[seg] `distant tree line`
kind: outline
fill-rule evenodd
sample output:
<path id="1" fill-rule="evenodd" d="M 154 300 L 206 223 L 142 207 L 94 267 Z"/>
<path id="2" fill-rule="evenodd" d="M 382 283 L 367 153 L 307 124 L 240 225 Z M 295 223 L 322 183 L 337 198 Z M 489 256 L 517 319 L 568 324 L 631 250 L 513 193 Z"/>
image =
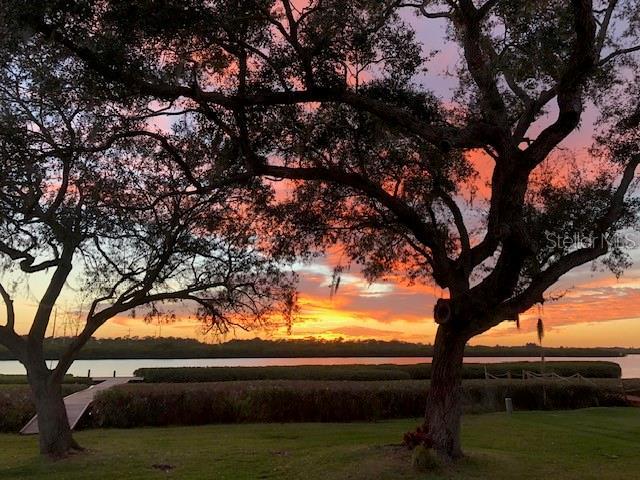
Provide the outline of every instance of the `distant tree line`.
<path id="1" fill-rule="evenodd" d="M 218 344 L 206 344 L 195 339 L 183 338 L 132 337 L 128 338 L 98 339 L 93 337 L 79 355 L 78 359 L 126 359 L 163 358 L 212 358 L 337 357 L 426 357 L 433 355 L 433 346 L 429 344 L 413 343 L 398 341 L 366 340 L 359 341 L 308 339 L 263 340 L 258 338 L 249 340 L 233 340 Z M 522 346 L 466 346 L 465 356 L 528 356 L 535 357 L 540 355 L 540 347 L 532 342 Z M 640 353 L 640 349 L 631 349 L 615 347 L 604 348 L 561 347 L 557 348 L 545 347 L 545 356 L 596 356 L 601 357 L 620 356 L 632 353 Z M 44 348 L 46 359 L 58 359 L 73 338 L 63 338 L 47 339 Z M 6 348 L 0 348 L 0 360 L 16 360 Z"/>

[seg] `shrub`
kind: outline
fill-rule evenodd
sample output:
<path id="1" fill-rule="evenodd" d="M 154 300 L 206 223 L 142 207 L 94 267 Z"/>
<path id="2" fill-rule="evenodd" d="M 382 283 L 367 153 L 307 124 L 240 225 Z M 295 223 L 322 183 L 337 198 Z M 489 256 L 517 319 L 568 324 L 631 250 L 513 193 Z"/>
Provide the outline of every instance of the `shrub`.
<path id="1" fill-rule="evenodd" d="M 426 448 L 432 448 L 433 443 L 424 426 L 418 426 L 416 430 L 405 433 L 403 437 L 403 443 L 408 449 L 413 449 L 419 446 L 422 446 Z"/>
<path id="2" fill-rule="evenodd" d="M 33 402 L 31 391 L 29 385 L 0 385 L 0 432 L 18 432 L 35 414 L 35 406 Z M 86 388 L 86 385 L 74 384 L 65 384 L 62 388 L 64 396 Z"/>
<path id="3" fill-rule="evenodd" d="M 26 375 L 8 375 L 0 374 L 0 385 L 24 385 L 28 384 L 28 379 Z M 73 384 L 77 385 L 82 384 L 87 385 L 93 383 L 92 379 L 88 377 L 76 377 L 72 375 L 68 374 L 63 378 L 63 384 Z"/>
<path id="4" fill-rule="evenodd" d="M 125 428 L 130 427 L 172 425 L 190 425 L 214 423 L 305 422 L 347 422 L 423 416 L 428 384 L 419 381 L 360 382 L 267 381 L 249 382 L 238 382 L 183 384 L 129 384 L 99 393 L 91 408 L 91 425 L 96 426 Z M 504 396 L 513 398 L 514 407 L 521 410 L 575 408 L 624 404 L 622 396 L 613 389 L 582 383 L 557 383 L 533 381 L 476 380 L 464 382 L 464 406 L 466 413 L 504 410 Z"/>

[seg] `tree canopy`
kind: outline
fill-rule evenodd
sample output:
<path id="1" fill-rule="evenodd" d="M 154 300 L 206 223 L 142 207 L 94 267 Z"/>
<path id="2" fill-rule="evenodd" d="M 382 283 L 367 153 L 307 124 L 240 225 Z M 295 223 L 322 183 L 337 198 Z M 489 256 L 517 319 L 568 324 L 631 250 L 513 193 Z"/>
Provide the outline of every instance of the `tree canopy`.
<path id="1" fill-rule="evenodd" d="M 128 126 L 125 137 L 143 145 L 152 138 L 165 147 L 176 171 L 198 192 L 207 195 L 220 182 L 257 182 L 272 213 L 289 225 L 296 238 L 286 246 L 291 255 L 340 243 L 351 260 L 362 265 L 369 279 L 399 274 L 409 281 L 433 281 L 449 293 L 437 303 L 433 316 L 440 325 L 434 351 L 434 370 L 427 419 L 434 446 L 449 457 L 459 457 L 459 401 L 455 399 L 465 342 L 471 338 L 545 301 L 545 294 L 566 272 L 599 259 L 619 275 L 629 263 L 622 234 L 637 225 L 636 187 L 638 112 L 639 4 L 633 0 L 438 0 L 410 1 L 332 0 L 170 1 L 97 1 L 27 2 L 16 0 L 4 3 L 5 54 L 17 45 L 57 52 L 75 64 L 77 86 L 137 117 L 161 116 L 180 127 L 167 131 L 142 132 Z M 454 99 L 446 99 L 419 82 L 420 69 L 429 68 L 430 48 L 452 42 L 461 54 L 454 74 L 457 88 Z M 594 138 L 592 154 L 586 161 L 561 153 L 565 141 L 581 124 L 587 107 L 598 113 L 601 139 Z M 444 21 L 446 36 L 432 46 L 418 43 L 416 32 L 434 25 Z M 490 165 L 486 189 L 481 174 L 483 162 Z M 221 156 L 218 140 L 227 147 Z"/>
<path id="2" fill-rule="evenodd" d="M 269 230 L 272 219 L 265 214 L 265 189 L 251 181 L 232 184 L 214 172 L 235 153 L 218 134 L 200 135 L 197 142 L 208 142 L 208 155 L 201 157 L 191 146 L 193 132 L 181 121 L 171 126 L 176 138 L 171 144 L 147 126 L 154 116 L 132 114 L 134 104 L 119 105 L 89 94 L 78 79 L 78 63 L 56 51 L 18 46 L 0 67 L 0 265 L 2 269 L 0 288 L 6 320 L 0 328 L 0 340 L 25 366 L 35 394 L 43 452 L 57 454 L 73 446 L 59 389 L 60 382 L 83 346 L 102 325 L 117 316 L 143 309 L 145 319 L 174 316 L 173 308 L 196 315 L 207 329 L 226 334 L 231 328 L 249 328 L 273 323 L 283 314 L 288 322 L 295 307 L 294 274 L 286 272 L 287 250 L 259 232 Z M 62 351 L 55 367 L 47 368 L 43 343 L 57 304 L 65 294 L 78 297 L 75 307 L 84 320 L 80 332 Z M 37 276 L 46 285 L 30 324 L 14 306 L 14 293 L 26 290 L 27 278 Z M 215 178 L 204 191 L 198 178 Z M 26 323 L 29 332 L 21 334 Z"/>

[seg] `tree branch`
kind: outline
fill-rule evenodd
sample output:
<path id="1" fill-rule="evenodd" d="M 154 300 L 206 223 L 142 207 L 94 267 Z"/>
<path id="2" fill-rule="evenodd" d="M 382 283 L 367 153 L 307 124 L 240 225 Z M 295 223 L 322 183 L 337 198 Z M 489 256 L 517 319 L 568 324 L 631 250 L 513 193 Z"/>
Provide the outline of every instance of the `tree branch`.
<path id="1" fill-rule="evenodd" d="M 450 11 L 431 12 L 426 9 L 430 0 L 424 0 L 420 3 L 410 2 L 400 2 L 397 7 L 404 8 L 408 7 L 411 8 L 415 8 L 419 10 L 421 15 L 426 18 L 433 19 L 445 18 L 449 19 L 453 16 Z"/>
<path id="2" fill-rule="evenodd" d="M 130 131 L 120 132 L 113 135 L 108 138 L 102 143 L 96 146 L 87 148 L 81 148 L 80 151 L 93 153 L 105 151 L 112 147 L 118 140 L 136 137 L 148 137 L 156 140 L 171 157 L 174 162 L 178 165 L 189 182 L 199 190 L 204 189 L 199 180 L 195 178 L 188 164 L 184 159 L 181 152 L 177 148 L 173 146 L 165 136 L 159 133 L 143 130 L 128 130 Z"/>
<path id="3" fill-rule="evenodd" d="M 41 342 L 45 335 L 46 330 L 48 326 L 51 314 L 56 302 L 60 295 L 69 275 L 72 270 L 72 259 L 75 246 L 71 245 L 66 245 L 61 256 L 60 260 L 45 292 L 39 303 L 33 322 L 28 335 L 31 342 Z"/>
<path id="4" fill-rule="evenodd" d="M 463 258 L 462 262 L 465 266 L 465 272 L 470 274 L 470 264 L 469 260 L 470 250 L 471 250 L 469 233 L 464 221 L 464 217 L 460 208 L 452 197 L 445 191 L 438 187 L 435 192 L 443 201 L 452 214 L 454 219 L 454 223 L 459 234 L 461 245 L 461 258 Z"/>
<path id="5" fill-rule="evenodd" d="M 33 22 L 32 26 L 42 33 L 49 36 L 72 52 L 90 68 L 103 76 L 106 80 L 115 81 L 134 88 L 143 94 L 155 96 L 160 99 L 174 100 L 181 97 L 189 98 L 200 104 L 214 104 L 229 110 L 235 111 L 244 106 L 267 106 L 288 105 L 302 103 L 329 102 L 344 103 L 371 113 L 439 148 L 472 148 L 481 147 L 497 139 L 495 126 L 481 122 L 474 122 L 463 128 L 456 127 L 447 124 L 437 125 L 414 118 L 404 109 L 397 108 L 349 91 L 346 86 L 331 88 L 314 88 L 312 84 L 309 89 L 296 91 L 275 91 L 242 95 L 228 95 L 210 91 L 202 91 L 196 84 L 189 87 L 165 83 L 157 79 L 151 81 L 143 79 L 141 73 L 127 71 L 120 65 L 113 65 L 89 48 L 77 45 L 41 19 Z"/>
<path id="6" fill-rule="evenodd" d="M 620 49 L 613 52 L 608 55 L 600 60 L 598 64 L 599 66 L 603 66 L 612 60 L 620 56 L 625 55 L 639 51 L 640 51 L 640 44 L 632 47 Z"/>
<path id="7" fill-rule="evenodd" d="M 42 262 L 38 264 L 34 264 L 36 259 L 26 251 L 22 251 L 9 246 L 2 242 L 0 242 L 0 252 L 8 256 L 11 260 L 20 261 L 20 269 L 26 273 L 34 273 L 46 270 L 50 268 L 57 267 L 59 264 L 59 259 L 54 259 Z"/>
<path id="8" fill-rule="evenodd" d="M 609 3 L 606 9 L 604 18 L 601 24 L 596 39 L 595 48 L 599 57 L 604 46 L 612 17 L 616 7 L 618 3 L 618 0 L 609 0 Z"/>
<path id="9" fill-rule="evenodd" d="M 596 24 L 593 14 L 593 0 L 571 0 L 574 14 L 574 27 L 576 35 L 571 56 L 567 67 L 556 87 L 559 111 L 556 121 L 541 132 L 537 139 L 525 151 L 529 168 L 533 168 L 545 159 L 550 152 L 578 126 L 583 111 L 582 96 L 582 87 L 588 75 L 597 64 L 597 54 L 595 50 L 596 38 Z"/>
<path id="10" fill-rule="evenodd" d="M 54 371 L 53 376 L 58 379 L 62 379 L 73 362 L 81 349 L 96 331 L 109 320 L 120 314 L 144 305 L 162 301 L 173 300 L 193 300 L 192 295 L 195 293 L 215 288 L 224 287 L 228 285 L 224 282 L 216 282 L 173 292 L 166 292 L 148 295 L 144 295 L 124 303 L 117 302 L 113 305 L 98 312 L 92 312 L 87 316 L 87 320 L 83 330 L 73 341 L 62 354 Z"/>
<path id="11" fill-rule="evenodd" d="M 608 242 L 605 236 L 620 218 L 624 205 L 626 195 L 635 177 L 635 173 L 640 163 L 640 159 L 636 158 L 629 162 L 625 168 L 619 185 L 611 200 L 608 210 L 596 224 L 594 232 L 594 244 L 588 247 L 582 248 L 567 254 L 559 259 L 533 279 L 531 283 L 522 293 L 507 301 L 500 307 L 501 311 L 511 313 L 523 313 L 537 303 L 544 301 L 543 295 L 546 290 L 557 282 L 562 275 L 579 266 L 594 260 L 607 253 L 609 249 Z"/>
<path id="12" fill-rule="evenodd" d="M 437 232 L 434 227 L 424 222 L 420 215 L 405 203 L 387 192 L 381 187 L 360 174 L 322 167 L 287 167 L 262 164 L 255 166 L 257 175 L 270 176 L 295 180 L 325 181 L 349 187 L 358 192 L 363 193 L 379 202 L 396 216 L 399 222 L 410 230 L 416 239 L 432 251 L 434 267 L 434 277 L 443 287 L 451 284 L 451 262 L 446 255 L 445 248 L 441 243 Z"/>
<path id="13" fill-rule="evenodd" d="M 6 307 L 6 311 L 7 319 L 6 327 L 8 330 L 15 331 L 15 311 L 14 307 L 13 300 L 2 284 L 0 282 L 0 294 Z"/>
<path id="14" fill-rule="evenodd" d="M 25 363 L 27 354 L 26 349 L 27 346 L 25 340 L 14 331 L 3 325 L 0 329 L 0 343 L 9 349 L 17 358 L 21 363 Z"/>
<path id="15" fill-rule="evenodd" d="M 482 21 L 484 17 L 475 6 L 472 0 L 460 0 L 460 21 L 462 26 L 461 30 L 463 51 L 469 72 L 480 92 L 480 99 L 482 106 L 482 111 L 489 123 L 501 128 L 503 136 L 508 132 L 503 130 L 507 127 L 507 115 L 505 103 L 499 90 L 497 81 L 490 57 L 483 49 Z M 493 0 L 484 5 L 492 6 Z"/>

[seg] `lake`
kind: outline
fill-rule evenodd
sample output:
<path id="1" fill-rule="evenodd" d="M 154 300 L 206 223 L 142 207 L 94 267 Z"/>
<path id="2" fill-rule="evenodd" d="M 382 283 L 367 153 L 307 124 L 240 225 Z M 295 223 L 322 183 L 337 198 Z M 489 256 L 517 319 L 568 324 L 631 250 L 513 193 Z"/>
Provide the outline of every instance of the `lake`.
<path id="1" fill-rule="evenodd" d="M 198 359 L 117 359 L 95 360 L 78 360 L 72 366 L 69 373 L 78 376 L 86 376 L 89 369 L 93 377 L 112 376 L 115 369 L 117 376 L 133 376 L 133 372 L 138 368 L 153 367 L 213 367 L 236 366 L 290 366 L 301 365 L 388 364 L 402 364 L 431 363 L 431 357 L 345 357 L 335 358 L 252 358 Z M 583 361 L 592 360 L 611 361 L 617 363 L 621 366 L 623 378 L 640 378 L 640 355 L 629 355 L 625 357 L 548 357 L 547 360 L 570 361 Z M 466 357 L 464 363 L 495 363 L 511 361 L 539 361 L 537 357 Z M 17 361 L 0 361 L 0 374 L 24 374 L 26 369 Z M 55 361 L 50 361 L 50 368 L 55 366 Z"/>

